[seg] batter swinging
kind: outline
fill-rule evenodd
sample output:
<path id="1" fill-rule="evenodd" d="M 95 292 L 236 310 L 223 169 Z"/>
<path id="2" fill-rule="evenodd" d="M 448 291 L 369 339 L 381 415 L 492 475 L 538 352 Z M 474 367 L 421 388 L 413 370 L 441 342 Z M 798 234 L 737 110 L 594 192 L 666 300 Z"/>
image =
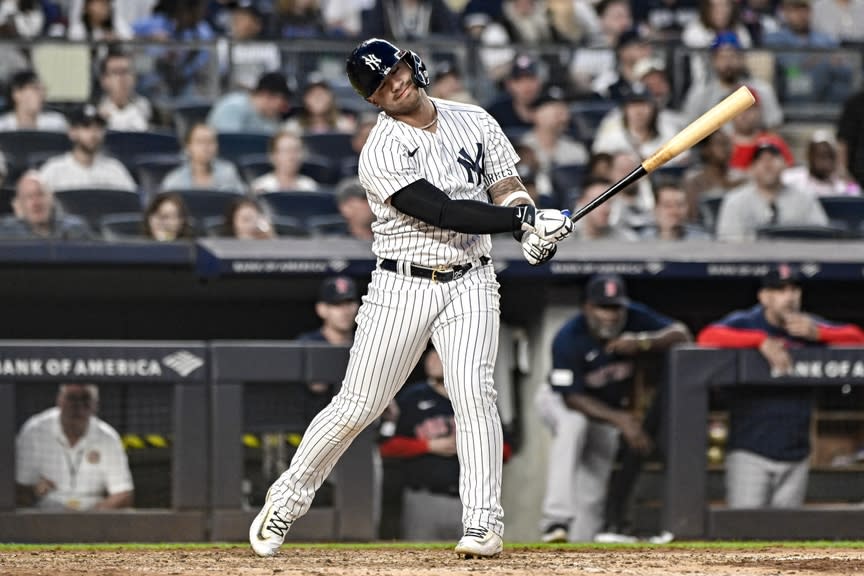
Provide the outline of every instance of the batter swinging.
<path id="1" fill-rule="evenodd" d="M 383 411 L 415 366 L 430 339 L 442 357 L 448 391 L 455 412 L 464 534 L 454 550 L 464 557 L 490 557 L 502 552 L 503 514 L 500 503 L 502 436 L 493 381 L 499 330 L 499 287 L 489 257 L 492 233 L 511 232 L 521 241 L 525 257 L 533 266 L 548 261 L 556 252 L 556 243 L 573 232 L 569 217 L 557 210 L 536 210 L 515 169 L 518 157 L 496 121 L 480 107 L 427 97 L 424 88 L 430 83 L 424 64 L 418 56 L 377 38 L 361 43 L 346 61 L 347 74 L 357 93 L 383 110 L 360 155 L 359 175 L 375 217 L 373 250 L 378 263 L 357 318 L 357 331 L 341 390 L 310 424 L 288 470 L 270 486 L 264 506 L 250 527 L 250 544 L 260 556 L 274 555 L 294 521 L 308 511 L 314 494 L 354 438 Z"/>

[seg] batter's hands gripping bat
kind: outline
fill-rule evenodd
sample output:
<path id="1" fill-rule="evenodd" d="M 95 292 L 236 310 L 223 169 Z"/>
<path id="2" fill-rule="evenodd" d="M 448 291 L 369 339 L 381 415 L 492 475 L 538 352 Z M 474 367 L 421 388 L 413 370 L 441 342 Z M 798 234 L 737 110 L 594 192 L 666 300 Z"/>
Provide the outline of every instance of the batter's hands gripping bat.
<path id="1" fill-rule="evenodd" d="M 702 115 L 673 137 L 639 166 L 599 196 L 575 212 L 571 218 L 574 223 L 619 192 L 655 170 L 687 149 L 692 147 L 714 132 L 721 126 L 735 117 L 751 106 L 755 101 L 754 96 L 746 86 L 742 86 Z"/>

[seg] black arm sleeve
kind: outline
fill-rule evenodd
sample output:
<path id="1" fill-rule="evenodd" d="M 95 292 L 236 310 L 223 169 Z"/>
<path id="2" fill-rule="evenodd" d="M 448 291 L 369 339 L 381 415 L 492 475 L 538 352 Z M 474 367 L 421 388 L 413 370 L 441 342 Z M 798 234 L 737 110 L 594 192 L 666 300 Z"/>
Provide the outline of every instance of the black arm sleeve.
<path id="1" fill-rule="evenodd" d="M 521 230 L 522 221 L 515 207 L 502 207 L 482 202 L 470 200 L 453 200 L 442 191 L 424 179 L 420 179 L 396 192 L 391 198 L 391 204 L 401 212 L 437 227 L 463 233 L 476 234 L 491 234 Z"/>

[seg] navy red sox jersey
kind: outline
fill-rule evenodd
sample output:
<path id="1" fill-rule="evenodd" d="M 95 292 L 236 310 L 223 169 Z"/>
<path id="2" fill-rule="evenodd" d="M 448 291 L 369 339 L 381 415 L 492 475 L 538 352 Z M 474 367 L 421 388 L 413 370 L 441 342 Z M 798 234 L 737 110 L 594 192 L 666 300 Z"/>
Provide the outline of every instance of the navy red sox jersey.
<path id="1" fill-rule="evenodd" d="M 754 386 L 735 390 L 729 397 L 730 423 L 728 450 L 746 450 L 774 460 L 791 462 L 803 460 L 810 452 L 810 426 L 812 391 L 802 387 L 779 388 L 775 386 Z M 789 348 L 808 346 L 823 346 L 829 343 L 864 343 L 864 333 L 855 325 L 833 323 L 816 316 L 810 315 L 818 325 L 819 341 L 815 342 L 792 336 L 780 327 L 767 323 L 762 305 L 757 305 L 747 310 L 734 312 L 705 328 L 696 339 L 700 345 L 729 348 L 756 348 L 768 337 L 783 338 Z"/>
<path id="2" fill-rule="evenodd" d="M 379 258 L 405 261 L 428 267 L 457 265 L 478 260 L 482 256 L 488 256 L 491 249 L 490 235 L 465 234 L 438 228 L 402 213 L 386 202 L 392 195 L 413 182 L 424 179 L 447 194 L 451 199 L 489 202 L 487 188 L 501 179 L 518 175 L 515 166 L 519 158 L 498 124 L 486 111 L 477 106 L 430 98 L 437 110 L 438 118 L 435 132 L 414 128 L 381 112 L 361 153 L 358 171 L 371 208 L 376 217 L 372 227 L 374 234 L 373 251 Z"/>
<path id="3" fill-rule="evenodd" d="M 554 339 L 552 348 L 553 364 L 548 383 L 560 394 L 587 394 L 615 408 L 625 407 L 630 395 L 635 367 L 633 357 L 605 353 L 605 342 L 596 338 L 591 334 L 584 314 L 580 313 L 563 325 Z M 674 324 L 674 320 L 662 315 L 639 303 L 631 302 L 627 307 L 627 317 L 623 332 L 657 331 Z"/>
<path id="4" fill-rule="evenodd" d="M 381 445 L 381 454 L 386 457 L 401 457 L 406 458 L 402 464 L 403 480 L 406 486 L 427 489 L 432 492 L 458 496 L 459 478 L 459 462 L 456 456 L 446 457 L 427 453 L 425 445 L 429 440 L 451 436 L 455 431 L 454 411 L 450 400 L 437 392 L 424 380 L 407 388 L 396 398 L 400 411 L 394 437 Z"/>

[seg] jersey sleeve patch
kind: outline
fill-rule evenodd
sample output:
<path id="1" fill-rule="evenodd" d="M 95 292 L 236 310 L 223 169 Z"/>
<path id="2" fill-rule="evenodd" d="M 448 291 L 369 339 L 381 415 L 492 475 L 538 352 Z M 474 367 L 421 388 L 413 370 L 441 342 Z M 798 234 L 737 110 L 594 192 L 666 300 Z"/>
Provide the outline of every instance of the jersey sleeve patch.
<path id="1" fill-rule="evenodd" d="M 572 370 L 562 369 L 553 369 L 550 374 L 549 379 L 550 385 L 554 387 L 569 387 L 573 385 L 574 381 L 574 374 Z"/>

